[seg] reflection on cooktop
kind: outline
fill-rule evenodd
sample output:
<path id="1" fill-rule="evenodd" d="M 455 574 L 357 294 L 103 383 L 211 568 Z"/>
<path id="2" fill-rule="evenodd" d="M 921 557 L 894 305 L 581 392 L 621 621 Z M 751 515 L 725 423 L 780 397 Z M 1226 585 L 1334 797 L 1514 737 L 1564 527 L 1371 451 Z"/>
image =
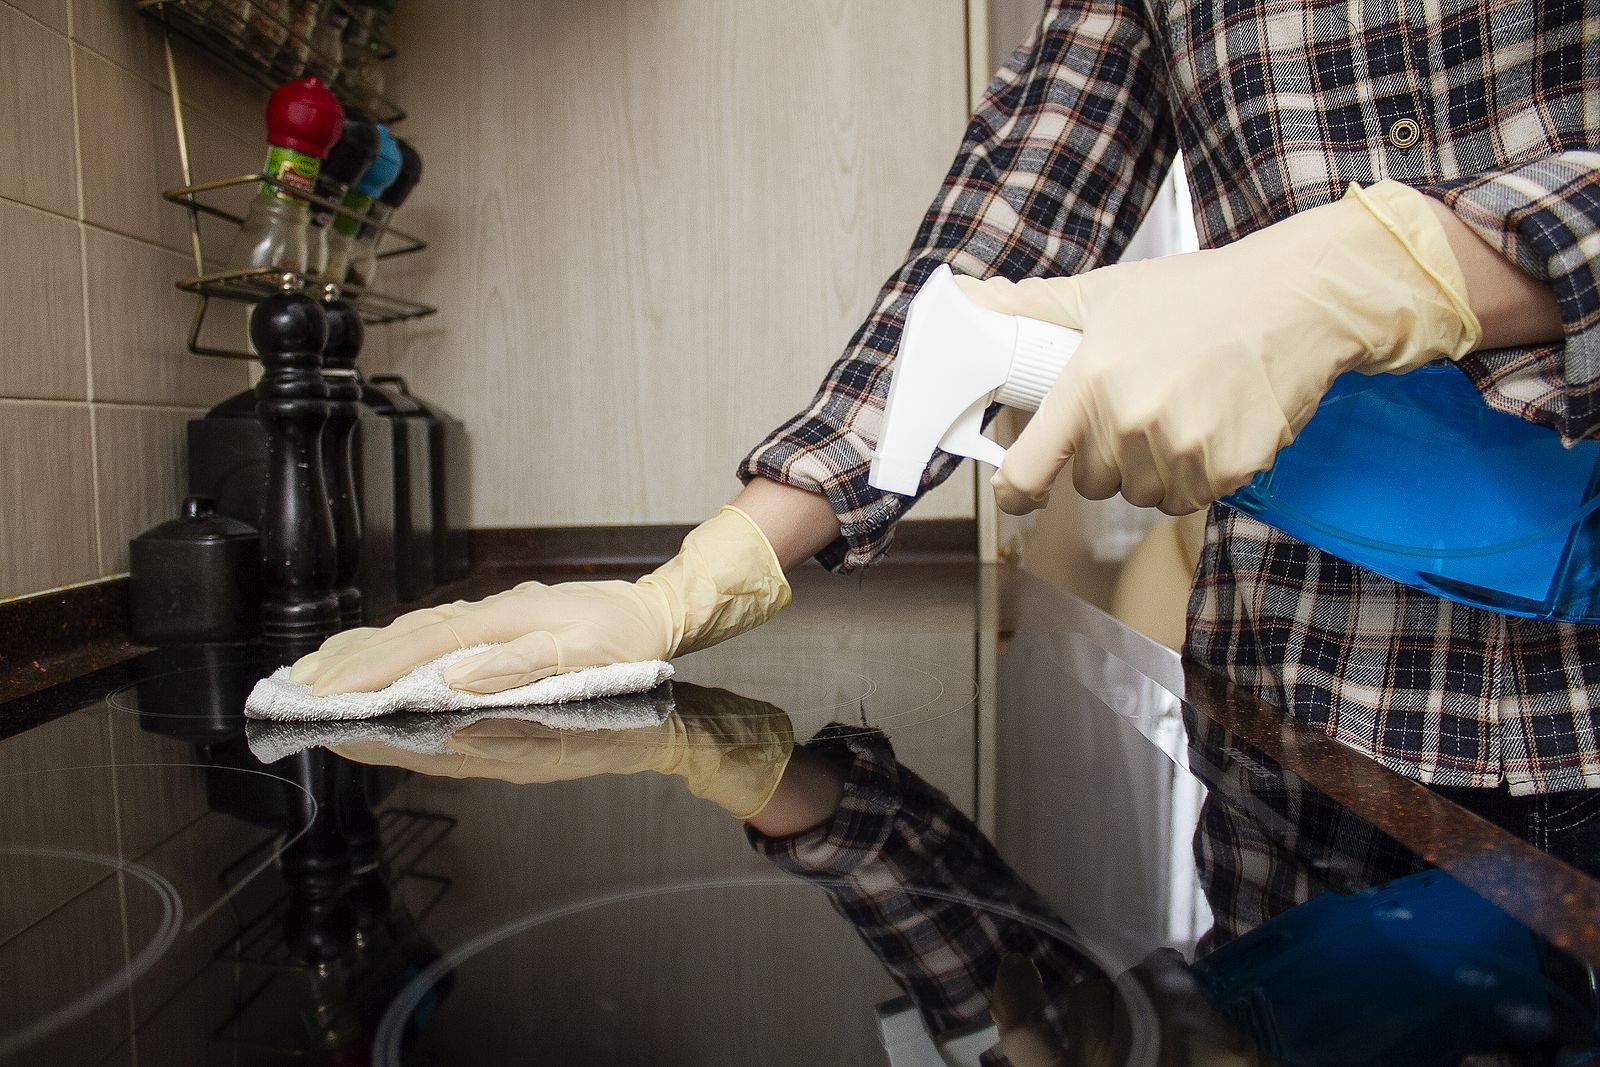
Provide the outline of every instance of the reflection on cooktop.
<path id="1" fill-rule="evenodd" d="M 838 602 L 681 661 L 669 716 L 659 729 L 576 736 L 509 725 L 451 741 L 424 716 L 396 717 L 339 756 L 313 737 L 267 765 L 256 759 L 239 709 L 266 666 L 248 647 L 166 650 L 109 673 L 97 695 L 76 687 L 0 743 L 0 1064 L 279 1063 L 654 1065 L 1251 1064 L 1600 1063 L 1594 939 L 1564 916 L 1522 911 L 1503 887 L 1592 896 L 1509 837 L 1440 809 L 1406 824 L 1335 801 L 1314 766 L 1298 766 L 1185 699 L 1176 658 L 1079 604 L 1034 586 L 986 589 L 994 573 L 969 569 L 938 590 L 872 589 L 869 610 L 849 583 L 818 587 Z M 975 606 L 1005 596 L 1006 635 L 984 630 Z M 760 816 L 741 827 L 735 799 L 772 789 Z"/>

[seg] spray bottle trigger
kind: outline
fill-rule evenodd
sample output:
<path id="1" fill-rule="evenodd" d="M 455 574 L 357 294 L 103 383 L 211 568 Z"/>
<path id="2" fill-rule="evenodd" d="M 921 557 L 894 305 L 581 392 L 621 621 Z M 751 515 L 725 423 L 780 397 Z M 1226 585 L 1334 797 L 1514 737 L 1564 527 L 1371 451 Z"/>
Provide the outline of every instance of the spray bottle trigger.
<path id="1" fill-rule="evenodd" d="M 955 420 L 940 440 L 939 448 L 952 454 L 972 458 L 995 467 L 999 466 L 1005 455 L 1005 449 L 998 443 L 982 434 L 983 416 L 994 396 L 991 392 L 980 397 Z"/>

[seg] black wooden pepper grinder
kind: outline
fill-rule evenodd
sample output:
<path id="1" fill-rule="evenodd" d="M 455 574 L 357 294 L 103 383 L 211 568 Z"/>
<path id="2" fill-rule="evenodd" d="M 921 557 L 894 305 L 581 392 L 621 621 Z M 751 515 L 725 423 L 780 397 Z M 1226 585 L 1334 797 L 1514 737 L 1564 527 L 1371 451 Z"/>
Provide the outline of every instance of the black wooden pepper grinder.
<path id="1" fill-rule="evenodd" d="M 328 415 L 327 391 L 319 365 L 326 334 L 325 316 L 319 303 L 299 293 L 281 292 L 257 304 L 250 318 L 250 338 L 263 363 L 263 374 L 255 389 L 257 414 L 267 434 L 268 464 L 266 494 L 260 533 L 263 568 L 262 640 L 274 659 L 285 664 L 313 650 L 339 627 L 339 604 L 332 592 L 334 565 L 334 532 L 324 475 L 320 435 Z"/>
<path id="2" fill-rule="evenodd" d="M 322 372 L 328 395 L 328 418 L 323 435 L 324 476 L 331 510 L 335 545 L 333 587 L 339 609 L 339 626 L 341 630 L 361 625 L 363 614 L 361 594 L 355 583 L 360 559 L 362 530 L 354 467 L 354 432 L 359 419 L 362 385 L 355 363 L 364 341 L 364 327 L 357 311 L 343 299 L 333 299 L 322 304 L 328 331 L 322 353 Z"/>

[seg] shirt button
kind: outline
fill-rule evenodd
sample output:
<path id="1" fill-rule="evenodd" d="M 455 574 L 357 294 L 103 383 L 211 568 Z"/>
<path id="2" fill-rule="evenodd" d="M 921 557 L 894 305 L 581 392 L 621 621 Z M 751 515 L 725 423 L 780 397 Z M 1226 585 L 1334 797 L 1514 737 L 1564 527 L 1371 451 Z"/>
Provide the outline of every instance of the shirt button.
<path id="1" fill-rule="evenodd" d="M 1388 139 L 1395 148 L 1405 149 L 1415 145 L 1420 138 L 1421 132 L 1419 124 L 1411 118 L 1403 118 L 1394 122 L 1388 130 Z"/>

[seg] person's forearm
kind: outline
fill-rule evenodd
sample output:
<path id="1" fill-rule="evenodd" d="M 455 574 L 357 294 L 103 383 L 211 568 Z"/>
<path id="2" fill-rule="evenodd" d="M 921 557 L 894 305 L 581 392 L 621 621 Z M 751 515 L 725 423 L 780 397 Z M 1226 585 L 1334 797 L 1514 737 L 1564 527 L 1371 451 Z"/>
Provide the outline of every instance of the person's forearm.
<path id="1" fill-rule="evenodd" d="M 783 569 L 787 571 L 809 559 L 840 536 L 837 518 L 826 496 L 762 478 L 753 478 L 731 503 L 753 520 L 772 546 Z"/>
<path id="2" fill-rule="evenodd" d="M 770 838 L 792 837 L 810 830 L 832 818 L 842 796 L 844 776 L 839 768 L 802 747 L 796 747 L 777 789 L 761 811 L 747 821 L 755 830 Z"/>
<path id="3" fill-rule="evenodd" d="M 1482 328 L 1480 348 L 1487 349 L 1556 342 L 1563 338 L 1563 326 L 1553 292 L 1547 285 L 1523 271 L 1480 237 L 1448 207 L 1436 200 L 1430 204 L 1444 229 L 1452 251 L 1461 267 L 1466 281 L 1468 301 Z"/>

